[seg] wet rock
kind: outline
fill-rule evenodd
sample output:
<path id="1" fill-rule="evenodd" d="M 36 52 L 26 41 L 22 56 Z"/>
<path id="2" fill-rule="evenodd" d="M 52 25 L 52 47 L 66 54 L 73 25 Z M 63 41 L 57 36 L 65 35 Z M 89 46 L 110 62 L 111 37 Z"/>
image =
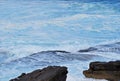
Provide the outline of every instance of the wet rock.
<path id="1" fill-rule="evenodd" d="M 67 75 L 68 72 L 66 67 L 54 66 L 48 66 L 48 67 L 41 69 L 43 70 L 39 69 L 34 71 L 30 73 L 24 74 L 26 73 L 22 73 L 21 75 L 14 79 L 9 80 L 12 81 L 66 81 Z"/>
<path id="2" fill-rule="evenodd" d="M 102 79 L 104 79 L 112 81 L 120 81 L 120 61 L 111 61 L 109 62 L 91 62 L 89 66 L 89 69 L 84 71 L 83 72 L 84 75 L 89 78 Z"/>
<path id="3" fill-rule="evenodd" d="M 99 71 L 97 70 L 101 71 L 99 70 L 106 71 L 119 71 L 120 69 L 120 61 L 112 61 L 108 62 L 94 62 L 90 63 L 90 69 L 92 69 L 94 71 Z"/>
<path id="4" fill-rule="evenodd" d="M 62 53 L 70 53 L 70 52 L 62 50 L 49 50 L 47 51 L 42 51 L 41 53 L 51 52 L 54 53 L 59 53 L 57 52 Z"/>
<path id="5" fill-rule="evenodd" d="M 91 47 L 87 49 L 80 50 L 77 52 L 89 52 L 97 50 L 97 48 Z"/>
<path id="6" fill-rule="evenodd" d="M 120 54 L 120 42 L 115 42 L 117 43 L 107 44 L 101 45 L 97 45 L 93 47 L 90 47 L 86 49 L 82 49 L 77 52 L 111 52 Z"/>

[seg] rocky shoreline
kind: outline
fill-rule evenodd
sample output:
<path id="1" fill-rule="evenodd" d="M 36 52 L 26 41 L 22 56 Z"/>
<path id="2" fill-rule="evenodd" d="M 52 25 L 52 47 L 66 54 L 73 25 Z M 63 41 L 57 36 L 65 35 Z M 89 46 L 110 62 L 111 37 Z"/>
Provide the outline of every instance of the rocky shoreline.
<path id="1" fill-rule="evenodd" d="M 111 61 L 109 62 L 91 62 L 89 65 L 89 69 L 84 71 L 83 70 L 83 74 L 86 75 L 84 76 L 88 78 L 101 79 L 105 79 L 109 81 L 120 81 L 120 61 Z M 67 77 L 67 73 L 68 73 L 67 67 L 55 66 L 48 66 L 48 67 L 41 69 L 36 70 L 30 73 L 22 73 L 21 75 L 14 79 L 8 80 L 11 81 L 66 81 Z"/>

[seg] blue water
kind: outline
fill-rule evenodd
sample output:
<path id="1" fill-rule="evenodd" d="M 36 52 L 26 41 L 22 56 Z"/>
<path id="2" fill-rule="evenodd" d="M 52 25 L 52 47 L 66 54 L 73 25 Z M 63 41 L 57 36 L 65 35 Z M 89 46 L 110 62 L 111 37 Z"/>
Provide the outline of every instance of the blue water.
<path id="1" fill-rule="evenodd" d="M 45 56 L 41 57 L 39 57 L 43 60 L 36 63 L 37 62 L 31 61 L 34 63 L 30 64 L 30 68 L 26 70 L 26 66 L 22 67 L 21 68 L 22 64 L 16 63 L 21 59 L 28 58 L 31 54 L 41 52 L 39 51 L 56 50 L 63 50 L 68 51 L 73 53 L 71 54 L 76 54 L 78 50 L 83 49 L 94 46 L 99 45 L 109 44 L 113 43 L 113 48 L 117 46 L 116 45 L 115 42 L 119 42 L 120 40 L 120 7 L 119 9 L 120 4 L 120 0 L 0 0 L 0 81 L 7 81 L 23 72 L 28 72 L 33 70 L 37 68 L 42 68 L 43 66 L 52 65 L 65 65 L 69 67 L 70 69 L 70 73 L 68 77 L 68 81 L 78 81 L 87 80 L 80 72 L 80 75 L 77 71 L 74 75 L 74 68 L 78 69 L 78 68 L 82 70 L 87 68 L 87 66 L 83 65 L 84 66 L 80 67 L 83 63 L 83 60 L 75 59 L 70 60 L 66 59 L 64 59 L 68 61 L 64 62 L 61 62 L 61 58 L 58 59 L 60 59 L 59 63 L 56 63 L 56 59 L 52 61 L 53 57 L 48 60 L 45 59 L 50 57 L 45 54 Z M 99 58 L 95 57 L 96 59 L 90 60 L 92 61 L 97 59 L 107 61 L 108 60 L 115 60 L 120 59 L 120 57 L 114 58 L 119 53 L 119 49 L 113 51 L 107 50 L 111 56 L 111 58 L 108 54 L 107 56 L 106 51 L 102 51 L 102 55 L 100 51 L 94 52 L 93 55 L 98 55 L 98 57 Z M 44 65 L 39 65 L 35 68 L 35 64 L 38 64 L 40 62 L 44 63 L 42 64 Z M 53 63 L 46 63 L 42 61 L 46 61 L 45 60 Z M 86 65 L 91 61 L 86 60 Z M 117 48 L 120 48 L 118 43 Z M 77 58 L 74 56 L 70 56 L 75 58 Z M 82 58 L 88 58 L 83 56 Z M 5 74 L 4 71 L 8 71 Z M 59 57 L 53 56 L 55 58 Z M 26 65 L 27 61 L 25 61 Z M 11 67 L 13 67 L 12 69 L 11 71 Z M 88 81 L 90 81 L 90 79 L 89 78 Z M 78 76 L 81 75 L 82 77 Z M 63 56 L 65 56 L 64 53 Z M 17 61 L 15 62 L 12 61 Z M 79 66 L 76 65 L 81 65 Z"/>

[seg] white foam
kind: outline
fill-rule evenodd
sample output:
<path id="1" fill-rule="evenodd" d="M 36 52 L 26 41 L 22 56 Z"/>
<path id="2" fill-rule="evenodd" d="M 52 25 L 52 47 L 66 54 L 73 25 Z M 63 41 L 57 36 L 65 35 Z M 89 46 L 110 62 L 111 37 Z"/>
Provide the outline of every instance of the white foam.
<path id="1" fill-rule="evenodd" d="M 67 81 L 106 81 L 108 80 L 103 80 L 95 79 L 89 78 L 91 79 L 83 78 L 79 78 L 74 76 L 68 75 L 68 77 Z"/>
<path id="2" fill-rule="evenodd" d="M 85 48 L 102 44 L 107 44 L 112 42 L 116 42 L 120 40 L 119 32 L 120 30 L 120 13 L 118 8 L 120 4 L 106 4 L 97 2 L 95 3 L 83 3 L 75 1 L 61 1 L 57 0 L 51 1 L 52 0 L 47 1 L 35 0 L 28 1 L 28 0 L 25 1 L 21 0 L 15 1 L 17 0 L 0 0 L 0 52 L 4 52 L 14 55 L 7 59 L 5 63 L 7 62 L 11 62 L 19 58 L 25 57 L 37 52 L 51 50 L 64 50 L 72 52 L 73 54 L 77 52 L 79 50 Z M 89 62 L 81 62 L 76 61 L 72 62 L 68 62 L 60 65 L 65 65 L 69 67 L 70 69 L 70 74 L 68 74 L 68 78 L 67 81 L 97 81 L 93 79 L 87 79 L 81 74 L 83 69 L 87 69 L 88 67 Z M 0 67 L 0 80 L 7 81 L 9 77 L 18 76 L 16 75 L 20 73 L 23 71 L 16 70 L 21 66 L 18 62 L 18 66 L 14 67 L 13 69 L 8 69 L 12 66 L 11 64 L 9 68 L 7 67 Z M 99 60 L 101 61 L 104 60 L 106 61 L 111 60 L 117 60 L 120 58 L 118 54 L 113 53 L 109 52 L 110 53 L 96 52 L 91 52 L 87 54 L 91 54 L 101 56 L 104 58 L 108 58 L 108 60 L 99 58 L 95 58 L 91 61 Z M 29 68 L 23 70 L 27 72 Z M 79 70 L 81 72 L 75 72 Z M 12 75 L 8 74 L 10 73 L 14 74 Z M 32 70 L 34 69 L 31 66 Z M 49 62 L 53 62 L 51 61 L 49 60 Z M 9 75 L 8 77 L 5 75 Z M 20 70 L 22 69 L 21 67 Z"/>

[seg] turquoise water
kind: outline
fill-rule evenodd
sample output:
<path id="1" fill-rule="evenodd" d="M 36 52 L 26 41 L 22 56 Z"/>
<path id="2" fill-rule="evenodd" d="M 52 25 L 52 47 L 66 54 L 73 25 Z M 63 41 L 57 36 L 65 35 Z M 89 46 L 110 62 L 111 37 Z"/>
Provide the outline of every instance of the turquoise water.
<path id="1" fill-rule="evenodd" d="M 2 63 L 10 62 L 19 58 L 26 57 L 34 53 L 41 52 L 39 51 L 56 50 L 64 50 L 72 52 L 75 52 L 79 50 L 79 49 L 83 49 L 92 46 L 103 44 L 109 44 L 111 43 L 120 41 L 120 10 L 119 5 L 120 7 L 120 1 L 118 0 L 87 0 L 0 0 L 0 51 L 1 55 L 0 56 L 5 53 L 6 57 L 10 57 L 10 58 L 6 60 L 0 59 L 0 60 L 4 61 Z M 1 81 L 8 81 L 8 80 L 7 76 L 3 74 L 3 68 L 0 68 L 1 72 L 0 72 L 2 76 L 0 77 Z M 16 70 L 17 69 L 13 69 L 13 77 Z M 72 78 L 70 79 L 73 81 Z M 70 64 L 69 61 L 68 64 Z"/>

